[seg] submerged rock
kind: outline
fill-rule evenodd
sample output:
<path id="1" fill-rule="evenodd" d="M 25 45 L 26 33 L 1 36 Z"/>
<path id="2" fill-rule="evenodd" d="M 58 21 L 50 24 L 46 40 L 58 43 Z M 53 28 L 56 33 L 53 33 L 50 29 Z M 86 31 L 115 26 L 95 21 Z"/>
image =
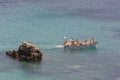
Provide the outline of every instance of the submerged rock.
<path id="1" fill-rule="evenodd" d="M 16 59 L 26 61 L 41 61 L 42 59 L 42 53 L 39 48 L 32 44 L 27 42 L 23 42 L 19 47 L 20 48 L 16 51 L 17 50 L 8 51 L 7 50 L 6 55 L 8 55 Z"/>

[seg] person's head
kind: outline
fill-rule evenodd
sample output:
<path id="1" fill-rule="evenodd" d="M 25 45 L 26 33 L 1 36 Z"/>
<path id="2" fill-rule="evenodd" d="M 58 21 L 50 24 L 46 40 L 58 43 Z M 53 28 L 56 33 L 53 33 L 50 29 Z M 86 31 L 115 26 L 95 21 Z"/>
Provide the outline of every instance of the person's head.
<path id="1" fill-rule="evenodd" d="M 74 39 L 72 38 L 71 38 L 72 40 Z"/>
<path id="2" fill-rule="evenodd" d="M 77 44 L 79 41 L 77 38 L 76 40 Z"/>

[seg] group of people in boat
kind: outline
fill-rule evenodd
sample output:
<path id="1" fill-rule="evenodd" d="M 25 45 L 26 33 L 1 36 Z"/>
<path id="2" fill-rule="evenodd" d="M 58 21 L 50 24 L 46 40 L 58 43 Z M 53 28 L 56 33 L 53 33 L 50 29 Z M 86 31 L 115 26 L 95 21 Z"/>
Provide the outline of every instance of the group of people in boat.
<path id="1" fill-rule="evenodd" d="M 91 40 L 79 41 L 78 39 L 74 40 L 73 39 L 72 37 L 69 42 L 66 38 L 64 41 L 64 46 L 79 46 L 83 45 L 86 46 L 91 44 L 95 44 L 93 43 L 95 42 L 93 38 Z"/>

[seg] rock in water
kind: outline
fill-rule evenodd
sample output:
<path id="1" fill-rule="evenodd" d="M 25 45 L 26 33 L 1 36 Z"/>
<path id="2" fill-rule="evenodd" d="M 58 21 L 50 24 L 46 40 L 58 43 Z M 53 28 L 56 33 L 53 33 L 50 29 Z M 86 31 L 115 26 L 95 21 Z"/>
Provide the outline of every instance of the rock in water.
<path id="1" fill-rule="evenodd" d="M 38 47 L 32 44 L 27 42 L 23 42 L 19 47 L 20 48 L 16 51 L 17 50 L 8 51 L 7 50 L 6 55 L 8 55 L 16 59 L 26 61 L 41 61 L 42 59 L 42 53 Z"/>

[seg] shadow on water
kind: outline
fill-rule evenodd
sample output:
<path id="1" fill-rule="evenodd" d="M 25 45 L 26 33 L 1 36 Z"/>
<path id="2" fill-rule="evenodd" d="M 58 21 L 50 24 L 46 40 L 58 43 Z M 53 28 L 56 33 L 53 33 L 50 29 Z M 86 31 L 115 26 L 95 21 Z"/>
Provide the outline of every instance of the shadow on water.
<path id="1" fill-rule="evenodd" d="M 98 50 L 98 48 L 94 47 L 90 47 L 92 48 L 84 48 L 76 49 L 72 49 L 64 48 L 64 52 L 66 53 L 70 52 L 68 53 L 82 53 L 84 52 L 89 53 L 87 52 L 91 53 L 94 52 L 92 53 L 96 53 Z"/>
<path id="2" fill-rule="evenodd" d="M 35 75 L 40 74 L 42 74 L 42 70 L 41 72 L 42 67 L 41 62 L 30 62 L 20 61 L 20 67 L 19 65 L 20 70 L 21 70 L 25 73 L 34 75 L 33 74 Z"/>
<path id="3" fill-rule="evenodd" d="M 37 68 L 41 67 L 41 62 L 31 62 L 19 61 L 22 68 L 27 69 L 29 69 L 34 68 L 32 69 Z"/>

